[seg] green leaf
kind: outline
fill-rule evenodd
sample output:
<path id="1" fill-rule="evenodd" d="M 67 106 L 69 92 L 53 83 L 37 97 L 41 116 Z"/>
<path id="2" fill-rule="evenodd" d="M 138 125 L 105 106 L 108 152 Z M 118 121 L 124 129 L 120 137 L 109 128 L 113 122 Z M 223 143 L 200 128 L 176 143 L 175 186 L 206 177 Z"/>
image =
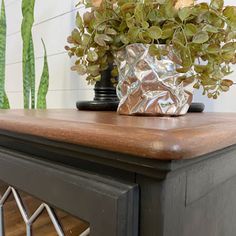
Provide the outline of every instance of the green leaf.
<path id="1" fill-rule="evenodd" d="M 218 10 L 222 9 L 224 5 L 224 0 L 211 0 L 210 6 Z"/>
<path id="2" fill-rule="evenodd" d="M 5 90 L 5 71 L 6 63 L 5 59 L 6 53 L 6 32 L 7 28 L 6 24 L 5 5 L 4 0 L 2 0 L 1 12 L 0 19 L 0 109 L 9 109 L 10 107 L 9 103 Z"/>
<path id="3" fill-rule="evenodd" d="M 108 42 L 112 42 L 113 41 L 112 37 L 109 36 L 105 34 L 102 34 L 103 40 Z"/>
<path id="4" fill-rule="evenodd" d="M 157 46 L 158 45 L 153 44 L 151 45 L 150 45 L 149 49 L 149 53 L 151 56 L 155 56 L 158 51 L 159 53 L 159 50 Z"/>
<path id="5" fill-rule="evenodd" d="M 192 23 L 188 23 L 187 25 L 186 23 L 184 30 L 185 30 L 185 34 L 188 36 L 190 36 L 190 37 L 195 35 L 197 31 L 197 27 L 193 24 Z"/>
<path id="6" fill-rule="evenodd" d="M 124 3 L 121 7 L 121 11 L 125 13 L 129 11 L 134 9 L 136 5 L 137 4 L 130 2 L 132 3 L 127 2 L 129 3 Z"/>
<path id="7" fill-rule="evenodd" d="M 236 39 L 236 32 L 229 32 L 227 36 L 227 41 L 232 41 L 230 40 Z"/>
<path id="8" fill-rule="evenodd" d="M 106 46 L 106 42 L 104 41 L 103 36 L 102 34 L 96 34 L 94 38 L 94 41 L 100 46 L 105 47 Z"/>
<path id="9" fill-rule="evenodd" d="M 201 44 L 207 42 L 209 39 L 208 33 L 204 31 L 202 32 L 200 32 L 194 36 L 193 41 L 193 43 Z"/>
<path id="10" fill-rule="evenodd" d="M 30 106 L 30 93 L 31 95 L 31 108 L 34 108 L 34 102 L 35 90 L 32 88 L 35 88 L 34 81 L 35 83 L 35 71 L 34 69 L 35 65 L 34 56 L 34 52 L 32 36 L 32 28 L 34 21 L 34 12 L 35 0 L 22 0 L 22 14 L 23 18 L 21 28 L 21 32 L 23 43 L 23 57 L 22 61 L 23 61 L 22 65 L 23 75 L 23 84 L 24 104 L 24 108 L 29 110 Z"/>
<path id="11" fill-rule="evenodd" d="M 208 70 L 208 66 L 206 65 L 194 65 L 194 70 L 198 73 L 203 73 L 207 71 Z"/>
<path id="12" fill-rule="evenodd" d="M 164 39 L 166 39 L 172 36 L 174 32 L 174 30 L 170 28 L 171 29 L 166 28 L 168 29 L 164 29 L 162 32 L 161 38 Z"/>
<path id="13" fill-rule="evenodd" d="M 200 89 L 200 84 L 199 83 L 195 83 L 193 87 L 193 88 L 198 89 Z"/>
<path id="14" fill-rule="evenodd" d="M 78 64 L 76 65 L 71 67 L 72 72 L 73 71 L 77 71 L 80 75 L 85 75 L 87 71 L 86 65 L 85 67 L 83 64 Z"/>
<path id="15" fill-rule="evenodd" d="M 85 79 L 87 80 L 89 85 L 95 85 L 96 83 L 97 82 L 101 80 L 101 75 L 100 74 L 96 76 L 89 75 L 91 76 L 89 76 Z"/>
<path id="16" fill-rule="evenodd" d="M 216 26 L 209 25 L 205 25 L 207 26 L 204 26 L 202 30 L 205 31 L 212 33 L 218 33 L 219 32 L 218 28 L 214 27 Z"/>
<path id="17" fill-rule="evenodd" d="M 173 44 L 176 50 L 177 49 L 180 51 L 185 50 L 185 45 L 177 38 L 173 40 Z"/>
<path id="18" fill-rule="evenodd" d="M 225 79 L 221 81 L 221 85 L 224 86 L 225 86 L 229 87 L 233 85 L 233 81 L 231 80 Z"/>
<path id="19" fill-rule="evenodd" d="M 106 46 L 106 42 L 104 41 L 110 42 L 114 40 L 109 36 L 104 34 L 96 34 L 94 38 L 94 41 L 100 46 L 104 47 Z"/>
<path id="20" fill-rule="evenodd" d="M 89 74 L 90 74 L 94 77 L 96 77 L 100 75 L 100 65 L 91 65 L 89 66 L 88 66 L 87 70 Z"/>
<path id="21" fill-rule="evenodd" d="M 222 52 L 224 53 L 233 52 L 231 53 L 235 52 L 236 48 L 236 42 L 230 42 L 226 44 L 222 47 Z"/>
<path id="22" fill-rule="evenodd" d="M 46 47 L 43 41 L 42 39 L 42 41 L 44 49 L 44 64 L 43 71 L 41 77 L 40 83 L 37 96 L 37 109 L 46 109 L 47 107 L 46 97 L 48 92 L 49 82 L 49 72 L 47 56 Z"/>
<path id="23" fill-rule="evenodd" d="M 148 29 L 149 27 L 149 23 L 145 21 L 144 20 L 141 24 L 143 29 Z"/>
<path id="24" fill-rule="evenodd" d="M 158 16 L 158 12 L 159 14 L 158 10 L 154 9 L 150 10 L 150 11 L 147 17 L 148 17 L 148 18 L 151 22 L 155 22 L 159 19 Z"/>
<path id="25" fill-rule="evenodd" d="M 79 13 L 80 12 L 77 12 L 76 19 L 76 25 L 79 29 L 83 29 L 83 22 L 81 17 Z"/>
<path id="26" fill-rule="evenodd" d="M 111 72 L 112 77 L 115 78 L 119 76 L 119 72 L 117 67 L 114 67 Z"/>
<path id="27" fill-rule="evenodd" d="M 182 8 L 178 11 L 178 15 L 181 20 L 182 21 L 186 20 L 191 14 L 192 13 L 191 8 L 185 7 L 183 8 Z"/>
<path id="28" fill-rule="evenodd" d="M 138 37 L 138 42 L 143 42 L 145 44 L 150 44 L 152 41 L 149 34 L 147 32 L 143 31 L 144 32 L 139 32 Z M 137 43 L 137 38 L 136 41 Z"/>
<path id="29" fill-rule="evenodd" d="M 84 55 L 84 48 L 78 47 L 77 49 L 76 47 L 75 54 L 78 58 L 79 57 L 83 57 Z"/>
<path id="30" fill-rule="evenodd" d="M 133 17 L 129 14 L 127 14 L 126 17 L 125 22 L 128 27 L 129 28 L 133 28 L 135 25 L 135 21 L 134 17 Z M 123 29 L 122 27 L 122 29 L 121 32 Z"/>
<path id="31" fill-rule="evenodd" d="M 174 4 L 175 6 L 174 2 L 176 1 L 171 0 L 167 0 L 164 2 L 166 3 L 160 6 L 160 11 L 162 11 L 163 10 L 166 17 L 169 18 L 173 18 L 176 14 L 176 10 Z"/>
<path id="32" fill-rule="evenodd" d="M 121 42 L 125 45 L 129 44 L 129 42 L 130 42 L 128 37 L 126 35 L 122 34 L 121 33 L 120 38 Z"/>
<path id="33" fill-rule="evenodd" d="M 221 55 L 223 59 L 227 62 L 229 62 L 235 58 L 235 52 L 234 51 L 230 51 L 228 52 L 222 53 Z"/>
<path id="34" fill-rule="evenodd" d="M 161 59 L 161 51 L 159 47 L 158 49 L 158 46 L 154 44 L 153 44 L 151 45 L 150 45 L 149 49 L 149 53 L 150 55 L 158 58 L 159 59 Z"/>
<path id="35" fill-rule="evenodd" d="M 91 12 L 87 12 L 83 14 L 83 19 L 85 26 L 88 26 L 92 20 L 94 16 Z M 77 23 L 82 24 L 80 22 Z M 83 25 L 82 26 L 83 28 Z"/>
<path id="36" fill-rule="evenodd" d="M 226 6 L 223 12 L 223 15 L 228 18 L 230 19 L 234 19 L 235 18 L 236 10 L 236 6 Z"/>
<path id="37" fill-rule="evenodd" d="M 206 50 L 207 50 L 208 53 L 213 54 L 218 54 L 219 53 L 221 48 L 220 47 L 218 44 L 212 44 L 208 46 Z"/>
<path id="38" fill-rule="evenodd" d="M 137 40 L 138 34 L 139 36 L 140 29 L 136 27 L 132 27 L 134 28 L 130 28 L 128 32 L 129 43 L 130 42 L 136 42 Z"/>
<path id="39" fill-rule="evenodd" d="M 97 31 L 100 31 L 102 33 L 106 28 L 106 24 L 98 24 L 97 28 L 96 26 Z"/>
<path id="40" fill-rule="evenodd" d="M 88 47 L 87 46 L 89 43 L 90 39 L 90 35 L 86 34 L 83 34 L 82 41 L 82 46 Z"/>
<path id="41" fill-rule="evenodd" d="M 162 34 L 162 31 L 160 27 L 156 26 L 153 26 L 148 29 L 149 36 L 153 39 L 157 40 L 157 39 L 161 38 Z"/>
<path id="42" fill-rule="evenodd" d="M 187 67 L 191 67 L 192 65 L 191 57 L 190 53 L 187 48 L 183 48 L 180 53 L 182 61 L 182 65 L 184 68 Z"/>
<path id="43" fill-rule="evenodd" d="M 111 28 L 106 28 L 106 34 L 111 35 L 116 35 L 117 33 L 117 31 Z"/>
<path id="44" fill-rule="evenodd" d="M 235 32 L 236 28 L 236 6 L 226 6 L 223 12 L 223 15 L 228 19 L 228 23 L 232 28 Z"/>
<path id="45" fill-rule="evenodd" d="M 93 62 L 97 61 L 98 59 L 98 54 L 94 51 L 90 51 L 92 50 L 88 51 L 87 56 L 88 61 Z"/>
<path id="46" fill-rule="evenodd" d="M 72 32 L 71 36 L 72 36 L 73 41 L 79 44 L 81 43 L 81 37 L 79 31 L 76 29 L 75 28 Z"/>
<path id="47" fill-rule="evenodd" d="M 137 22 L 142 23 L 144 20 L 144 11 L 143 9 L 144 5 L 140 3 L 139 2 L 136 6 L 134 13 L 135 18 Z"/>
<path id="48" fill-rule="evenodd" d="M 230 91 L 228 90 L 231 89 L 227 86 L 220 86 L 220 89 L 224 92 Z"/>

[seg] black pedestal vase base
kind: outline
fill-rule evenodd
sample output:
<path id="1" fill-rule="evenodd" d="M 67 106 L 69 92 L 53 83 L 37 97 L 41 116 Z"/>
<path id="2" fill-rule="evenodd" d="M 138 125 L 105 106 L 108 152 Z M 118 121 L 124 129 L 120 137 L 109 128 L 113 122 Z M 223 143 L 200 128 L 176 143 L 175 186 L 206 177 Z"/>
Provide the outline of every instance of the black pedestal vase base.
<path id="1" fill-rule="evenodd" d="M 100 111 L 116 111 L 118 107 L 119 101 L 105 101 L 96 100 L 92 101 L 85 101 L 77 102 L 77 108 L 80 110 Z M 205 107 L 206 106 L 202 103 L 192 103 L 189 108 L 188 113 L 200 113 L 204 111 Z"/>
<path id="2" fill-rule="evenodd" d="M 203 112 L 205 108 L 205 105 L 202 103 L 192 103 L 189 108 L 188 112 L 191 113 L 196 113 Z"/>
<path id="3" fill-rule="evenodd" d="M 112 83 L 111 80 L 111 73 L 112 67 L 111 67 L 107 70 L 102 72 L 101 75 L 101 80 L 96 83 L 95 86 L 94 90 L 95 92 L 95 96 L 93 101 L 79 101 L 75 104 L 79 110 L 96 111 L 116 111 L 118 107 L 119 101 L 119 100 L 116 94 L 116 89 Z"/>
<path id="4" fill-rule="evenodd" d="M 94 100 L 92 101 L 78 101 L 76 104 L 78 110 L 96 111 L 116 111 L 118 107 L 119 101 L 104 101 Z"/>

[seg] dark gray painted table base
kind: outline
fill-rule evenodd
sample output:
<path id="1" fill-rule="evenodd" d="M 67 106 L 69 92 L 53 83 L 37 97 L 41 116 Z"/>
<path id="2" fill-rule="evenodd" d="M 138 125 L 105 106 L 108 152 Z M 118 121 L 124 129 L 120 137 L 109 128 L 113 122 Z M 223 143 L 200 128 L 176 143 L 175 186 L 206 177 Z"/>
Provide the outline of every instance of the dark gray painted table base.
<path id="1" fill-rule="evenodd" d="M 65 144 L 28 136 L 14 134 L 1 131 L 0 140 L 0 179 L 7 183 L 73 215 L 88 221 L 91 226 L 91 236 L 138 236 L 236 236 L 236 146 L 231 147 L 193 160 L 177 161 L 160 161 L 141 158 Z"/>

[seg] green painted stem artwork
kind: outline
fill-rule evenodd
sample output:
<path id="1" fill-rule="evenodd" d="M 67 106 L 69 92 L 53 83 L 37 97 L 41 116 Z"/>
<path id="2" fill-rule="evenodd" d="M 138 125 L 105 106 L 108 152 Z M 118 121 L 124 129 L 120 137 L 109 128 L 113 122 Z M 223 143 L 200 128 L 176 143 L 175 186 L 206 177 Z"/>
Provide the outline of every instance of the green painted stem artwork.
<path id="1" fill-rule="evenodd" d="M 43 40 L 42 39 L 42 43 L 44 48 L 44 65 L 42 74 L 38 91 L 37 100 L 37 109 L 45 109 L 47 106 L 46 100 L 46 96 L 48 91 L 49 83 L 49 70 L 48 66 L 47 53 L 45 44 Z"/>
<path id="2" fill-rule="evenodd" d="M 32 29 L 34 21 L 34 12 L 35 0 L 22 0 L 22 11 L 23 19 L 21 27 L 21 31 L 23 43 L 23 61 L 22 59 L 23 65 L 23 86 L 24 108 L 27 109 L 36 109 L 36 98 L 35 94 L 36 94 L 35 82 L 36 78 L 35 71 L 35 62 L 34 47 L 32 33 Z M 44 67 L 38 91 L 37 98 L 37 108 L 44 109 L 46 108 L 46 96 L 48 91 L 49 75 L 48 64 L 45 44 L 43 43 L 45 55 L 44 58 Z"/>
<path id="3" fill-rule="evenodd" d="M 5 71 L 6 63 L 5 59 L 6 51 L 6 33 L 7 27 L 6 23 L 5 6 L 4 0 L 2 0 L 1 12 L 0 19 L 0 109 L 9 109 L 10 107 L 7 95 L 6 96 L 5 85 Z"/>
<path id="4" fill-rule="evenodd" d="M 22 11 L 23 19 L 21 27 L 21 31 L 23 43 L 23 61 L 22 59 L 23 67 L 23 88 L 24 104 L 24 108 L 27 109 L 31 108 L 34 109 L 35 107 L 35 64 L 34 49 L 32 37 L 32 28 L 34 21 L 34 12 L 35 0 L 22 0 Z M 30 97 L 31 99 L 31 106 L 30 103 Z"/>

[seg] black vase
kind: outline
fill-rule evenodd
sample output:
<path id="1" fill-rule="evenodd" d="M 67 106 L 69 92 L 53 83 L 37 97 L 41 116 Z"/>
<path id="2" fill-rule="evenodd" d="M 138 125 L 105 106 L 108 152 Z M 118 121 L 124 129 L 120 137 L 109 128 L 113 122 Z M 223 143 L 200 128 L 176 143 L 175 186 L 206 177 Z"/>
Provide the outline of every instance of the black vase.
<path id="1" fill-rule="evenodd" d="M 116 111 L 119 103 L 119 100 L 116 93 L 116 89 L 112 83 L 111 80 L 111 74 L 112 66 L 109 67 L 109 68 L 101 73 L 101 80 L 97 82 L 96 82 L 94 90 L 95 92 L 95 96 L 93 101 L 77 101 L 76 105 L 79 110 L 96 111 Z"/>
<path id="2" fill-rule="evenodd" d="M 192 103 L 189 108 L 188 112 L 191 113 L 196 113 L 203 112 L 205 108 L 205 105 L 202 103 Z"/>

